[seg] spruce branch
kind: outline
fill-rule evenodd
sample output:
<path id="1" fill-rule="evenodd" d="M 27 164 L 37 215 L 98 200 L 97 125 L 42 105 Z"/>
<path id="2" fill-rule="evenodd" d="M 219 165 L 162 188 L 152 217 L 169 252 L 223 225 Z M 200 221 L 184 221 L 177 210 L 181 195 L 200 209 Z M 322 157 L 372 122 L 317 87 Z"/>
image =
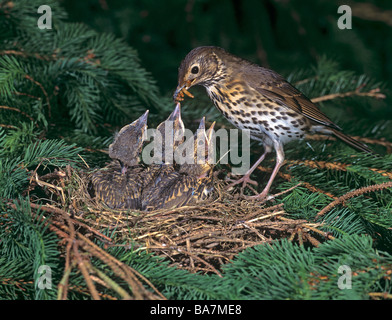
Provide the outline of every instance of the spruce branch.
<path id="1" fill-rule="evenodd" d="M 334 201 L 329 204 L 317 213 L 315 220 L 316 220 L 322 216 L 330 210 L 336 206 L 342 203 L 351 198 L 359 196 L 365 193 L 373 192 L 389 188 L 392 188 L 392 181 L 387 182 L 364 187 L 351 191 L 339 197 Z"/>
<path id="2" fill-rule="evenodd" d="M 303 186 L 309 190 L 313 192 L 321 193 L 324 194 L 333 199 L 337 199 L 337 197 L 331 193 L 321 189 L 307 182 L 302 181 L 301 184 Z M 288 181 L 291 181 L 293 178 L 293 176 L 289 174 L 281 172 L 278 172 L 278 176 Z M 272 169 L 261 166 L 260 165 L 257 169 L 261 172 L 263 172 L 272 173 Z"/>
<path id="3" fill-rule="evenodd" d="M 371 144 L 380 145 L 386 148 L 386 150 L 388 154 L 392 153 L 392 142 L 388 141 L 387 142 L 385 138 L 377 139 L 372 138 L 357 136 L 350 136 L 353 138 L 359 141 L 367 144 Z M 309 134 L 305 136 L 306 141 L 307 140 L 321 141 L 326 140 L 336 141 L 337 139 L 334 137 L 321 134 Z"/>
<path id="4" fill-rule="evenodd" d="M 91 260 L 85 255 L 85 251 L 109 266 L 115 275 L 119 277 L 129 284 L 133 294 L 136 299 L 166 299 L 153 285 L 150 281 L 134 269 L 118 260 L 90 240 L 79 231 L 75 230 L 75 226 L 83 228 L 87 226 L 84 223 L 73 219 L 69 216 L 69 213 L 61 209 L 47 206 L 38 205 L 30 202 L 29 206 L 34 209 L 54 213 L 55 215 L 49 218 L 38 217 L 33 211 L 31 214 L 34 219 L 38 219 L 53 232 L 63 240 L 59 243 L 67 244 L 68 266 L 64 271 L 60 296 L 64 297 L 64 292 L 68 291 L 68 283 L 67 276 L 70 266 L 77 266 L 84 278 L 93 299 L 99 300 L 102 294 L 97 291 L 91 272 L 95 272 L 96 268 L 92 266 Z M 106 283 L 108 287 L 113 287 L 112 280 L 108 281 L 107 275 L 99 278 Z M 146 289 L 141 281 L 145 282 L 155 291 L 157 295 L 153 294 Z M 110 244 L 112 240 L 97 231 L 93 232 L 101 238 L 105 238 Z M 16 203 L 8 203 L 9 208 L 17 209 Z M 122 295 L 123 291 L 114 290 Z M 89 226 L 87 230 L 93 230 Z"/>
<path id="5" fill-rule="evenodd" d="M 34 121 L 34 119 L 28 114 L 24 112 L 17 108 L 13 107 L 5 106 L 1 106 L 0 104 L 0 109 L 15 111 L 30 119 L 33 123 Z M 39 125 L 35 124 L 36 127 L 39 127 L 37 126 Z"/>
<path id="6" fill-rule="evenodd" d="M 9 97 L 14 90 L 15 92 L 15 83 L 20 81 L 26 74 L 24 68 L 20 62 L 15 58 L 11 56 L 4 56 L 0 58 L 0 94 L 5 97 Z"/>
<path id="7" fill-rule="evenodd" d="M 386 95 L 382 93 L 381 93 L 379 88 L 373 89 L 369 91 L 365 92 L 360 91 L 361 87 L 356 88 L 358 89 L 352 91 L 341 93 L 337 93 L 329 94 L 311 99 L 312 103 L 317 103 L 335 99 L 338 98 L 342 98 L 354 96 L 358 96 L 365 97 L 363 96 L 379 99 L 385 99 Z"/>
<path id="8" fill-rule="evenodd" d="M 1 56 L 8 55 L 19 56 L 24 58 L 28 58 L 32 57 L 40 60 L 49 61 L 53 60 L 57 57 L 54 55 L 50 56 L 44 55 L 42 55 L 36 52 L 31 52 L 12 50 L 1 50 L 0 53 Z"/>
<path id="9" fill-rule="evenodd" d="M 44 87 L 41 83 L 37 81 L 31 76 L 27 74 L 25 76 L 26 80 L 27 79 L 35 84 L 40 87 L 41 90 L 45 96 L 47 104 L 48 109 L 48 113 L 49 119 L 51 116 L 51 106 L 49 97 Z"/>

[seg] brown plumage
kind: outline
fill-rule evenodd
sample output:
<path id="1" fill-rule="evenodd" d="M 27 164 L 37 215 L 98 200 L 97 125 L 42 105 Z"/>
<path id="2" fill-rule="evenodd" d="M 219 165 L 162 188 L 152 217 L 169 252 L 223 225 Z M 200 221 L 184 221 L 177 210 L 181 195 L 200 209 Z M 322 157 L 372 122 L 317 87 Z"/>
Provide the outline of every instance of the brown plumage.
<path id="1" fill-rule="evenodd" d="M 199 47 L 192 50 L 181 63 L 178 76 L 178 86 L 174 95 L 175 102 L 183 100 L 184 94 L 193 97 L 188 91 L 191 86 L 200 85 L 205 87 L 209 96 L 216 106 L 230 122 L 239 128 L 249 130 L 251 138 L 262 142 L 265 150 L 259 159 L 242 178 L 230 185 L 231 186 L 242 182 L 242 190 L 247 183 L 257 184 L 250 179 L 250 175 L 272 149 L 276 150 L 276 165 L 264 190 L 255 197 L 262 198 L 266 197 L 273 181 L 284 161 L 284 154 L 283 145 L 287 142 L 303 138 L 306 133 L 320 133 L 335 136 L 357 150 L 370 153 L 372 152 L 367 146 L 342 133 L 340 128 L 334 123 L 308 98 L 276 72 L 262 67 L 235 56 L 218 47 Z"/>
<path id="2" fill-rule="evenodd" d="M 139 166 L 139 156 L 143 146 L 144 133 L 147 128 L 147 124 L 148 110 L 142 116 L 130 124 L 123 127 L 116 136 L 113 143 L 109 147 L 109 156 L 114 160 L 105 167 L 94 172 L 91 177 L 90 192 L 103 202 L 109 207 L 115 209 L 121 209 L 128 208 L 135 209 L 140 208 L 141 204 L 140 196 L 144 185 L 150 177 L 146 176 L 144 180 L 139 178 L 145 171 L 144 167 Z"/>
<path id="3" fill-rule="evenodd" d="M 183 122 L 181 118 L 181 112 L 180 105 L 178 102 L 174 110 L 165 121 L 159 124 L 156 129 L 154 137 L 154 142 L 157 146 L 156 151 L 158 153 L 154 154 L 153 161 L 156 164 L 166 163 L 167 164 L 173 164 L 173 152 L 184 140 L 185 127 Z"/>
<path id="4" fill-rule="evenodd" d="M 142 149 L 144 137 L 144 134 L 147 128 L 147 120 L 149 111 L 147 110 L 143 115 L 133 122 L 123 127 L 116 135 L 113 143 L 109 145 L 109 156 L 111 159 L 119 161 L 121 168 L 122 173 L 126 172 L 128 167 L 136 166 L 139 162 L 139 155 Z"/>
<path id="5" fill-rule="evenodd" d="M 91 182 L 95 196 L 110 208 L 115 209 L 141 209 L 141 197 L 144 186 L 149 183 L 153 177 L 153 175 L 149 174 L 149 169 L 142 166 L 137 166 L 129 167 L 127 171 L 123 173 L 121 171 L 121 166 L 118 162 L 114 161 L 110 163 L 110 164 L 94 173 L 91 178 Z"/>
<path id="6" fill-rule="evenodd" d="M 194 204 L 205 199 L 213 188 L 213 183 L 212 166 L 209 160 L 209 152 L 212 152 L 212 136 L 214 123 L 206 133 L 205 128 L 205 121 L 203 117 L 193 139 L 189 139 L 184 142 L 180 148 L 185 151 L 188 146 L 192 151 L 192 156 L 188 163 L 179 164 L 179 168 L 177 171 L 174 166 L 164 164 L 160 166 L 156 166 L 157 173 L 152 181 L 144 188 L 142 198 L 142 210 L 157 209 L 166 209 L 180 207 L 186 205 Z M 203 152 L 197 152 L 198 141 L 202 142 Z M 202 159 L 197 159 L 200 154 Z"/>
<path id="7" fill-rule="evenodd" d="M 148 111 L 138 119 L 129 125 L 124 126 L 116 136 L 114 141 L 109 147 L 109 156 L 114 160 L 103 168 L 92 173 L 90 186 L 91 194 L 113 209 L 126 209 L 149 210 L 178 207 L 203 200 L 212 189 L 212 167 L 208 162 L 200 161 L 196 163 L 174 164 L 169 162 L 167 151 L 174 152 L 181 146 L 183 150 L 191 143 L 197 143 L 190 139 L 184 142 L 184 137 L 185 128 L 181 118 L 180 105 L 178 104 L 167 120 L 158 125 L 156 133 L 159 133 L 159 140 L 160 148 L 154 158 L 158 162 L 151 164 L 139 164 L 139 156 L 142 150 L 144 133 L 147 128 L 147 119 Z M 206 135 L 204 117 L 195 136 L 204 142 L 205 151 L 202 161 L 208 156 L 208 152 L 211 146 L 213 124 Z M 191 146 L 192 160 L 196 160 L 196 144 Z"/>

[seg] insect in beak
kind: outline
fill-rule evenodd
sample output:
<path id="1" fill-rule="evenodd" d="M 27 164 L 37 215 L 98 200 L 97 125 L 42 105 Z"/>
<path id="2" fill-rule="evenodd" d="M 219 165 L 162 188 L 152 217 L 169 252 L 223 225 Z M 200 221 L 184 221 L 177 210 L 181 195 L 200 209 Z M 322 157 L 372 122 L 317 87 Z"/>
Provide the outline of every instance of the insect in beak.
<path id="1" fill-rule="evenodd" d="M 191 86 L 192 82 L 191 80 L 187 80 L 185 84 L 181 86 L 179 85 L 176 89 L 175 94 L 174 92 L 173 98 L 175 102 L 183 101 L 184 99 L 184 93 L 191 98 L 195 98 L 194 97 L 187 89 L 189 89 Z"/>

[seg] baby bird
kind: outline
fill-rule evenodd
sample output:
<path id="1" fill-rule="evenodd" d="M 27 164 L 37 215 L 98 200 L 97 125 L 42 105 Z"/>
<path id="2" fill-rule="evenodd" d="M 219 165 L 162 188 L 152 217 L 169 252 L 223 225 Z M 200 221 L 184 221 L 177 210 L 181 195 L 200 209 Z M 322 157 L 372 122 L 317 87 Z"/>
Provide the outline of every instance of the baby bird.
<path id="1" fill-rule="evenodd" d="M 191 163 L 184 163 L 179 166 L 179 171 L 175 170 L 174 166 L 161 166 L 160 170 L 156 176 L 154 182 L 152 183 L 143 190 L 142 203 L 142 210 L 170 209 L 196 203 L 205 199 L 212 189 L 212 167 L 208 160 L 208 151 L 212 151 L 212 138 L 214 123 L 206 134 L 205 128 L 205 121 L 203 117 L 200 123 L 199 128 L 193 138 L 185 141 L 177 150 L 183 150 L 190 149 L 192 153 Z M 197 148 L 201 142 L 202 147 Z"/>
<path id="2" fill-rule="evenodd" d="M 114 141 L 109 147 L 109 156 L 114 160 L 108 165 L 92 174 L 90 188 L 97 198 L 104 202 L 107 206 L 113 209 L 121 209 L 128 208 L 135 209 L 140 208 L 140 197 L 143 185 L 149 181 L 140 178 L 144 171 L 143 167 L 139 166 L 139 156 L 142 150 L 144 133 L 147 128 L 147 124 L 148 110 L 142 116 L 130 124 L 123 127 L 116 136 Z"/>

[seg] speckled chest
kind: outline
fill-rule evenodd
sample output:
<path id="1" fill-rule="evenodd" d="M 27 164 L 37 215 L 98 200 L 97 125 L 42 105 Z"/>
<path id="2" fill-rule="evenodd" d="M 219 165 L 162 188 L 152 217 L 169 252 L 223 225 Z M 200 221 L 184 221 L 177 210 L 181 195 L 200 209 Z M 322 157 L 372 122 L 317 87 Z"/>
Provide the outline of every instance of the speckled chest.
<path id="1" fill-rule="evenodd" d="M 224 86 L 212 85 L 206 88 L 209 96 L 216 106 L 229 121 L 235 126 L 242 130 L 248 129 L 252 138 L 271 143 L 272 140 L 278 140 L 283 143 L 303 138 L 307 130 L 309 130 L 310 124 L 309 120 L 301 114 L 285 106 L 283 102 L 278 101 L 274 101 L 267 97 L 262 95 L 255 90 L 244 87 L 241 83 L 233 84 L 229 86 Z"/>

